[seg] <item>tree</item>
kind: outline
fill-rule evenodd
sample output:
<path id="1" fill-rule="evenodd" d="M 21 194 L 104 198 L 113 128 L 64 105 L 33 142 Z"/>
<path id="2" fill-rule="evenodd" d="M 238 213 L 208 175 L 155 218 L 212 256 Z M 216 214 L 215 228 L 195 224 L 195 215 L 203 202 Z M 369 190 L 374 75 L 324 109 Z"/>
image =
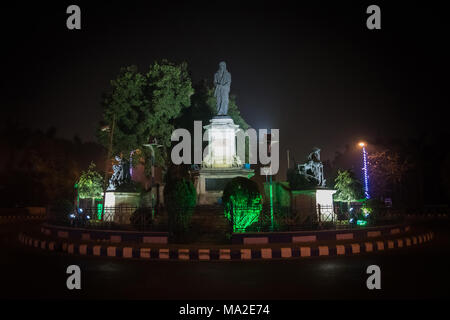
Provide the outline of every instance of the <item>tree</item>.
<path id="1" fill-rule="evenodd" d="M 87 171 L 82 171 L 80 178 L 77 183 L 78 187 L 78 194 L 81 199 L 86 199 L 90 198 L 94 203 L 95 199 L 102 198 L 103 194 L 103 178 L 101 174 L 96 170 L 96 166 L 92 161 Z"/>
<path id="2" fill-rule="evenodd" d="M 363 194 L 362 185 L 360 181 L 355 178 L 354 174 L 351 170 L 347 170 L 341 171 L 339 169 L 337 178 L 335 180 L 335 188 L 337 191 L 334 197 L 335 200 L 341 202 L 346 202 L 349 206 L 350 202 L 359 200 L 363 198 Z"/>
<path id="3" fill-rule="evenodd" d="M 368 156 L 368 160 L 370 164 L 369 169 L 369 173 L 371 189 L 374 196 L 380 197 L 395 193 L 397 191 L 401 194 L 402 190 L 401 186 L 404 181 L 407 172 L 413 167 L 412 163 L 406 158 L 402 158 L 399 153 L 391 150 L 385 149 L 386 150 L 370 153 Z"/>
<path id="4" fill-rule="evenodd" d="M 137 66 L 129 66 L 131 67 L 122 68 L 117 78 L 111 81 L 112 90 L 105 97 L 103 103 L 104 110 L 103 115 L 103 122 L 109 127 L 109 131 L 99 131 L 100 142 L 107 148 L 109 147 L 110 130 L 114 127 L 111 151 L 112 155 L 121 155 L 129 156 L 131 152 L 139 148 L 145 143 L 147 143 L 150 135 L 148 120 L 151 116 L 150 103 L 146 93 L 147 83 L 147 78 L 137 71 Z"/>
<path id="5" fill-rule="evenodd" d="M 164 189 L 164 200 L 169 216 L 169 230 L 176 236 L 182 236 L 187 230 L 189 226 L 190 220 L 196 204 L 197 195 L 196 194 L 196 190 L 193 184 L 190 180 L 182 178 L 183 179 L 176 180 L 172 179 L 168 180 Z"/>
<path id="6" fill-rule="evenodd" d="M 186 63 L 177 64 L 164 60 L 160 63 L 156 62 L 150 66 L 149 70 L 145 75 L 138 72 L 137 67 L 133 66 L 122 68 L 117 78 L 111 82 L 112 90 L 106 95 L 103 103 L 104 109 L 103 117 L 104 123 L 110 130 L 99 131 L 99 138 L 103 145 L 108 149 L 110 134 L 112 134 L 112 154 L 128 158 L 134 150 L 143 149 L 142 155 L 146 155 L 146 168 L 151 162 L 150 153 L 142 147 L 154 139 L 163 146 L 159 151 L 166 153 L 171 144 L 170 137 L 174 129 L 173 120 L 180 116 L 183 109 L 190 106 L 190 97 L 193 91 Z M 155 155 L 161 162 L 168 157 Z M 133 157 L 133 165 L 138 161 L 137 157 Z"/>

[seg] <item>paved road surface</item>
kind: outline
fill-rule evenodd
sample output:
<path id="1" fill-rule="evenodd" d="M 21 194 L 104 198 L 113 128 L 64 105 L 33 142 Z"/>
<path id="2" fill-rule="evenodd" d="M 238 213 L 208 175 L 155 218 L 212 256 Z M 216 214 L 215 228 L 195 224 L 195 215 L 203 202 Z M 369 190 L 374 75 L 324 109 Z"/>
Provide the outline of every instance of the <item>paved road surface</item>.
<path id="1" fill-rule="evenodd" d="M 86 298 L 129 299 L 310 299 L 411 298 L 450 298 L 450 249 L 449 242 L 450 227 L 440 224 L 435 227 L 436 236 L 434 241 L 416 248 L 390 251 L 378 254 L 341 257 L 312 258 L 292 260 L 239 262 L 153 262 L 149 261 L 116 259 L 100 257 L 83 257 L 52 253 L 21 246 L 17 240 L 17 232 L 31 227 L 26 225 L 0 225 L 0 271 L 1 283 L 0 298 Z M 82 271 L 82 290 L 78 291 L 66 289 L 66 267 L 72 264 L 79 265 Z M 369 291 L 366 287 L 366 267 L 373 264 L 379 265 L 382 273 L 382 290 Z"/>

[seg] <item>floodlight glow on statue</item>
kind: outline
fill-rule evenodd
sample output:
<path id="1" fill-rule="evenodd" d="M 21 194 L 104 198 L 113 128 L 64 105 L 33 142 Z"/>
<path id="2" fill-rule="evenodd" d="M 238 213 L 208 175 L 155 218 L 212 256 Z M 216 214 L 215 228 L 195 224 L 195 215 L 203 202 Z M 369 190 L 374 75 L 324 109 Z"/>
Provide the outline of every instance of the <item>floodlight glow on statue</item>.
<path id="1" fill-rule="evenodd" d="M 214 78 L 215 90 L 214 95 L 216 99 L 217 115 L 220 116 L 226 116 L 228 111 L 229 95 L 231 83 L 231 74 L 227 71 L 226 67 L 226 63 L 223 61 L 219 63 L 219 70 L 215 73 Z"/>

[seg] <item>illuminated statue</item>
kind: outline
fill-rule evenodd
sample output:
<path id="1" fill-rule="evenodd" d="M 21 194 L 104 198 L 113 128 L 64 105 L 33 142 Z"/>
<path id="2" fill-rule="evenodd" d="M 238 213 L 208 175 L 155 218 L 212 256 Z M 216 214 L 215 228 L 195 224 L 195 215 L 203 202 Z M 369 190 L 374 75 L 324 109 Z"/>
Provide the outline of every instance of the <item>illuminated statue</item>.
<path id="1" fill-rule="evenodd" d="M 214 78 L 214 82 L 215 88 L 214 95 L 216 99 L 217 115 L 222 116 L 227 114 L 228 110 L 229 96 L 231 81 L 231 74 L 227 71 L 226 67 L 226 63 L 222 61 L 219 64 L 219 70 L 215 73 Z"/>
<path id="2" fill-rule="evenodd" d="M 131 180 L 130 170 L 128 162 L 123 160 L 118 156 L 116 156 L 115 159 L 118 163 L 117 165 L 113 165 L 113 172 L 114 172 L 109 181 L 109 185 L 107 189 L 107 191 L 111 191 L 115 190 L 121 185 L 127 183 L 129 183 Z"/>
<path id="3" fill-rule="evenodd" d="M 299 174 L 305 176 L 309 181 L 311 178 L 315 179 L 320 187 L 325 187 L 326 180 L 324 178 L 323 169 L 323 165 L 320 160 L 320 149 L 315 147 L 308 157 L 308 162 L 303 164 L 299 164 L 298 167 Z"/>

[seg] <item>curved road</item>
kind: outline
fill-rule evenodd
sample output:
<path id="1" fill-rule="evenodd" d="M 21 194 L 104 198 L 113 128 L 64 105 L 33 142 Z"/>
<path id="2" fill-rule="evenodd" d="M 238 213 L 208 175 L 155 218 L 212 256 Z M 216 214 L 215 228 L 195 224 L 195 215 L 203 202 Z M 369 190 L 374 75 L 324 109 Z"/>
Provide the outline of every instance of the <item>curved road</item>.
<path id="1" fill-rule="evenodd" d="M 435 238 L 432 242 L 413 248 L 394 250 L 381 253 L 341 257 L 316 257 L 304 259 L 240 262 L 180 262 L 176 261 L 160 262 L 118 259 L 101 257 L 82 257 L 48 252 L 21 246 L 17 239 L 18 232 L 33 227 L 29 224 L 0 224 L 0 265 L 1 285 L 0 298 L 76 298 L 125 299 L 340 299 L 380 298 L 384 299 L 427 298 L 449 298 L 450 276 L 450 250 L 449 223 L 434 225 Z M 66 267 L 73 264 L 80 266 L 82 273 L 82 289 L 69 291 L 66 287 Z M 381 290 L 367 290 L 366 285 L 366 267 L 374 263 L 381 268 Z"/>

